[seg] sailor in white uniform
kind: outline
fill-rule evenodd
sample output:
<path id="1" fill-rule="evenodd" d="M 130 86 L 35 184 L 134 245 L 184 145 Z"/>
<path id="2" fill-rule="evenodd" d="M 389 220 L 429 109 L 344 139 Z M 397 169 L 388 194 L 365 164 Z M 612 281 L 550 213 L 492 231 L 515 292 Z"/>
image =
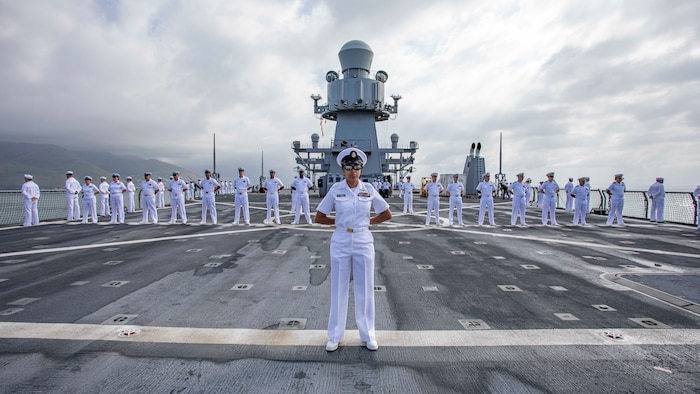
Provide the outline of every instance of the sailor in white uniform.
<path id="1" fill-rule="evenodd" d="M 126 192 L 127 201 L 126 206 L 127 204 L 127 213 L 131 213 L 135 212 L 135 201 L 134 199 L 135 195 L 136 187 L 132 180 L 132 176 L 127 176 L 126 180 L 127 194 Z"/>
<path id="2" fill-rule="evenodd" d="M 584 186 L 586 187 L 587 193 L 587 199 L 586 210 L 586 214 L 590 213 L 590 208 L 591 198 L 590 196 L 591 192 L 590 177 L 586 176 L 585 178 L 585 182 Z"/>
<path id="3" fill-rule="evenodd" d="M 616 174 L 614 177 L 614 181 L 605 192 L 610 196 L 610 210 L 606 224 L 610 226 L 612 225 L 615 218 L 617 218 L 617 224 L 621 226 L 626 226 L 622 217 L 622 213 L 624 206 L 624 194 L 626 190 L 626 187 L 623 181 L 623 174 Z"/>
<path id="4" fill-rule="evenodd" d="M 483 181 L 479 183 L 476 189 L 480 194 L 480 207 L 478 219 L 478 225 L 483 225 L 485 211 L 488 210 L 489 216 L 489 221 L 490 225 L 495 226 L 493 193 L 496 191 L 496 187 L 494 183 L 490 181 L 490 173 L 488 172 L 483 175 Z"/>
<path id="5" fill-rule="evenodd" d="M 165 186 L 163 182 L 162 181 L 162 177 L 158 177 L 158 181 L 157 183 L 159 192 L 156 195 L 157 204 L 156 207 L 159 208 L 164 208 L 165 206 L 165 197 L 164 199 L 165 193 Z"/>
<path id="6" fill-rule="evenodd" d="M 549 172 L 547 175 L 548 180 L 544 182 L 537 190 L 542 194 L 543 198 L 542 222 L 543 226 L 547 225 L 548 219 L 552 225 L 558 225 L 556 218 L 556 195 L 560 190 L 559 186 L 554 179 L 554 172 Z"/>
<path id="7" fill-rule="evenodd" d="M 403 212 L 404 214 L 408 213 L 413 214 L 413 190 L 417 187 L 411 181 L 411 177 L 407 176 L 402 188 L 403 192 L 404 203 L 403 208 Z"/>
<path id="8" fill-rule="evenodd" d="M 391 190 L 391 183 L 387 180 L 386 180 L 382 183 L 381 187 L 385 198 L 386 198 L 390 197 L 392 193 Z"/>
<path id="9" fill-rule="evenodd" d="M 292 186 L 290 186 L 291 194 L 291 204 L 290 213 L 296 213 L 296 209 L 298 198 L 298 194 L 293 186 L 294 182 L 299 178 L 295 175 L 294 179 L 292 182 Z"/>
<path id="10" fill-rule="evenodd" d="M 81 190 L 81 185 L 73 176 L 73 171 L 66 171 L 66 180 L 65 185 L 67 200 L 67 207 L 68 211 L 67 218 L 68 221 L 79 220 L 81 219 L 80 210 L 79 197 L 79 193 Z"/>
<path id="11" fill-rule="evenodd" d="M 96 198 L 96 194 L 100 194 L 99 188 L 92 183 L 92 178 L 89 176 L 85 176 L 84 180 L 84 184 L 81 188 L 82 200 L 82 204 L 83 216 L 82 223 L 88 223 L 88 216 L 91 215 L 93 224 L 98 223 L 97 210 Z"/>
<path id="12" fill-rule="evenodd" d="M 461 227 L 463 224 L 462 211 L 462 200 L 464 193 L 464 186 L 458 179 L 459 175 L 454 173 L 453 177 L 453 181 L 447 186 L 446 190 L 449 196 L 449 204 L 448 225 L 453 226 L 453 214 L 456 209 L 457 215 L 458 223 Z"/>
<path id="13" fill-rule="evenodd" d="M 242 209 L 244 220 L 246 225 L 250 225 L 250 219 L 248 199 L 248 192 L 253 186 L 248 177 L 244 175 L 244 168 L 238 168 L 239 176 L 238 178 L 234 179 L 235 200 L 234 207 L 234 223 L 235 225 L 239 224 L 240 216 L 240 212 Z"/>
<path id="14" fill-rule="evenodd" d="M 111 214 L 110 206 L 109 189 L 109 183 L 105 182 L 107 178 L 104 176 L 100 177 L 101 182 L 99 186 L 100 194 L 100 216 L 110 216 Z"/>
<path id="15" fill-rule="evenodd" d="M 202 200 L 202 219 L 200 224 L 206 224 L 206 218 L 207 210 L 209 210 L 212 221 L 213 224 L 217 225 L 217 216 L 215 200 L 215 193 L 220 189 L 220 185 L 217 180 L 211 177 L 211 171 L 207 169 L 205 171 L 205 178 L 199 182 L 199 187 L 201 188 Z"/>
<path id="16" fill-rule="evenodd" d="M 657 177 L 655 183 L 651 185 L 648 191 L 648 195 L 651 200 L 650 217 L 650 221 L 658 223 L 664 223 L 664 209 L 665 191 L 663 183 L 665 179 L 661 177 Z"/>
<path id="17" fill-rule="evenodd" d="M 363 166 L 367 159 L 365 153 L 355 148 L 347 148 L 339 153 L 337 160 L 345 176 L 345 180 L 333 184 L 317 208 L 316 223 L 336 226 L 331 238 L 330 249 L 331 273 L 331 303 L 328 330 L 329 340 L 326 345 L 326 350 L 330 352 L 335 351 L 344 337 L 347 317 L 350 277 L 352 272 L 354 286 L 356 323 L 359 331 L 360 339 L 369 350 L 377 350 L 379 346 L 376 340 L 375 331 L 374 276 L 375 251 L 373 238 L 368 226 L 391 219 L 391 213 L 388 204 L 370 184 L 361 182 L 360 178 Z M 336 213 L 335 217 L 329 216 L 334 209 Z M 371 208 L 377 214 L 371 217 Z"/>
<path id="18" fill-rule="evenodd" d="M 530 186 L 526 183 L 523 183 L 524 173 L 517 173 L 517 181 L 510 184 L 508 188 L 509 192 L 512 193 L 512 204 L 511 225 L 515 227 L 519 216 L 520 220 L 521 226 L 527 226 L 525 220 L 525 216 L 527 204 L 527 190 Z"/>
<path id="19" fill-rule="evenodd" d="M 565 185 L 564 192 L 565 190 L 566 196 L 565 211 L 567 212 L 571 212 L 573 208 L 573 200 L 572 193 L 574 188 L 573 179 L 574 178 L 569 178 L 569 180 Z"/>
<path id="20" fill-rule="evenodd" d="M 403 196 L 403 186 L 404 182 L 403 178 L 400 178 L 397 186 L 399 193 L 399 198 L 402 198 Z"/>
<path id="21" fill-rule="evenodd" d="M 576 226 L 580 224 L 586 226 L 586 216 L 587 212 L 586 209 L 588 202 L 587 200 L 589 191 L 585 185 L 585 177 L 578 178 L 579 183 L 580 184 L 574 187 L 570 194 L 575 200 L 575 206 L 573 220 L 573 224 Z"/>
<path id="22" fill-rule="evenodd" d="M 302 208 L 308 225 L 312 223 L 309 210 L 309 190 L 313 188 L 313 183 L 305 176 L 305 171 L 301 168 L 299 171 L 299 176 L 295 178 L 291 185 L 292 193 L 297 195 L 296 204 L 294 208 L 295 214 L 294 220 L 292 224 L 299 224 L 300 215 Z"/>
<path id="23" fill-rule="evenodd" d="M 440 226 L 439 209 L 440 201 L 440 197 L 444 189 L 442 185 L 437 182 L 438 173 L 434 172 L 431 175 L 431 181 L 424 186 L 424 190 L 427 192 L 428 196 L 427 203 L 426 222 L 425 224 L 426 226 L 430 224 L 431 214 L 434 210 L 434 215 L 435 221 L 437 226 Z"/>
<path id="24" fill-rule="evenodd" d="M 540 189 L 541 187 L 544 183 L 544 181 L 540 181 L 539 184 L 539 186 L 537 188 L 537 203 L 539 208 L 543 208 L 544 206 L 544 192 Z"/>
<path id="25" fill-rule="evenodd" d="M 171 224 L 176 223 L 178 212 L 179 214 L 183 225 L 187 223 L 187 218 L 184 205 L 185 203 L 185 194 L 189 189 L 187 183 L 183 180 L 179 178 L 179 172 L 176 171 L 172 173 L 173 178 L 168 185 L 168 190 L 170 191 L 171 205 L 171 218 L 169 222 Z"/>
<path id="26" fill-rule="evenodd" d="M 112 176 L 113 180 L 109 186 L 109 192 L 111 205 L 112 215 L 110 223 L 117 223 L 124 224 L 124 202 L 123 195 L 127 189 L 125 185 L 119 180 L 120 176 L 118 173 L 113 173 Z"/>
<path id="27" fill-rule="evenodd" d="M 279 216 L 279 191 L 283 189 L 284 185 L 280 179 L 275 177 L 277 171 L 273 170 L 269 170 L 270 178 L 263 182 L 262 187 L 266 189 L 266 218 L 264 221 L 265 224 L 271 224 L 271 214 L 274 209 L 274 220 L 276 224 L 281 224 Z"/>
<path id="28" fill-rule="evenodd" d="M 160 190 L 159 189 L 158 183 L 151 179 L 152 174 L 149 172 L 144 172 L 144 181 L 141 182 L 142 204 L 143 215 L 141 223 L 144 224 L 148 224 L 151 217 L 155 225 L 158 221 L 158 218 L 156 206 L 156 197 Z"/>
<path id="29" fill-rule="evenodd" d="M 40 190 L 38 185 L 33 180 L 33 176 L 30 174 L 24 174 L 24 182 L 21 188 L 21 193 L 24 199 L 24 221 L 23 226 L 39 225 L 38 206 L 38 200 L 40 196 Z"/>
<path id="30" fill-rule="evenodd" d="M 693 194 L 695 196 L 696 200 L 696 202 L 700 202 L 700 185 L 698 185 L 694 191 Z M 700 209 L 697 209 L 698 213 L 697 222 L 697 228 L 700 229 Z"/>
<path id="31" fill-rule="evenodd" d="M 523 185 L 526 190 L 526 200 L 529 206 L 530 205 L 531 205 L 532 196 L 532 192 L 533 190 L 531 182 L 532 182 L 531 178 L 527 178 L 524 185 Z"/>

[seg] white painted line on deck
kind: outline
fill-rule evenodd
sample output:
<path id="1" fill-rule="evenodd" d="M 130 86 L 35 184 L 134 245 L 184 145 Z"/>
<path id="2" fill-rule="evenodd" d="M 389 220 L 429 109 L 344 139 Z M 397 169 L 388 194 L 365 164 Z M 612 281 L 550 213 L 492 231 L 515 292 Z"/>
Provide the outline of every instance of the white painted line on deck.
<path id="1" fill-rule="evenodd" d="M 28 339 L 125 342 L 218 345 L 295 346 L 322 346 L 327 340 L 327 330 L 276 330 L 142 326 L 127 325 L 123 326 L 87 324 L 0 322 L 0 339 Z M 456 331 L 433 330 L 419 331 L 376 331 L 377 339 L 381 347 L 436 347 L 440 346 L 461 347 L 528 346 L 575 346 L 588 345 L 599 346 L 632 345 L 700 345 L 700 329 L 679 329 L 611 328 L 607 329 L 564 329 Z M 346 330 L 344 345 L 360 345 L 359 332 Z M 123 338 L 117 334 L 124 329 L 135 329 L 139 335 Z M 623 335 L 624 340 L 612 340 L 603 335 L 611 330 Z"/>

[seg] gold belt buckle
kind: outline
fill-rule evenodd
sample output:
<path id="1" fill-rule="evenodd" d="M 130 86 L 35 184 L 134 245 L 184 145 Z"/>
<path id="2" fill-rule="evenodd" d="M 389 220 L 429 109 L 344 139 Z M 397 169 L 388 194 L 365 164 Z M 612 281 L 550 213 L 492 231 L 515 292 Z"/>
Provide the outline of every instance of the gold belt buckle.
<path id="1" fill-rule="evenodd" d="M 351 228 L 346 228 L 346 231 L 350 233 L 352 233 L 355 231 Z"/>

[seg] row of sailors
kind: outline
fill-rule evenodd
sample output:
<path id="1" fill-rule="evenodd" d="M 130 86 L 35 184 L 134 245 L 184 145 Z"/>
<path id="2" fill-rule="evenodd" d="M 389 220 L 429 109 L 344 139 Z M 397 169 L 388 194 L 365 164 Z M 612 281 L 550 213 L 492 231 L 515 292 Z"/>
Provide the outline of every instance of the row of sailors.
<path id="1" fill-rule="evenodd" d="M 127 211 L 134 212 L 133 195 L 136 189 L 128 176 L 126 185 L 119 181 L 119 173 L 112 174 L 113 180 L 109 185 L 102 176 L 99 187 L 92 184 L 92 178 L 86 175 L 84 186 L 73 178 L 73 172 L 66 172 L 66 189 L 68 204 L 68 220 L 80 220 L 80 208 L 77 195 L 82 192 L 84 216 L 82 220 L 85 224 L 91 214 L 93 223 L 97 223 L 95 195 L 100 195 L 101 216 L 108 216 L 110 209 L 117 214 L 112 215 L 111 223 L 124 223 L 123 194 L 127 195 Z M 563 189 L 566 194 L 566 211 L 574 211 L 574 224 L 586 225 L 586 215 L 590 210 L 590 178 L 582 176 L 575 187 L 571 177 Z M 163 208 L 165 187 L 160 177 L 157 182 L 150 179 L 151 173 L 147 171 L 141 184 L 143 213 L 142 223 L 157 222 L 157 208 Z M 293 224 L 298 224 L 302 210 L 308 225 L 312 223 L 310 216 L 308 191 L 314 188 L 312 182 L 304 176 L 304 170 L 299 170 L 299 175 L 292 183 L 292 212 L 296 214 Z M 532 188 L 530 178 L 523 182 L 524 173 L 518 173 L 518 181 L 508 185 L 508 191 L 513 195 L 511 225 L 516 225 L 518 217 L 521 225 L 525 226 L 525 212 Z M 554 178 L 554 173 L 550 171 L 547 175 L 548 180 L 541 183 L 537 190 L 541 197 L 542 223 L 556 225 L 556 196 L 561 190 Z M 171 194 L 171 223 L 175 223 L 179 213 L 182 223 L 187 223 L 184 205 L 187 193 L 193 190 L 193 185 L 180 179 L 177 170 L 166 187 Z M 253 187 L 243 168 L 239 168 L 239 176 L 232 183 L 235 200 L 234 224 L 239 224 L 241 211 L 246 224 L 250 224 L 250 218 L 247 194 Z M 206 223 L 207 210 L 210 214 L 213 224 L 218 224 L 214 196 L 221 188 L 220 183 L 211 177 L 211 171 L 205 169 L 205 179 L 198 182 L 202 197 L 202 223 Z M 262 184 L 267 194 L 266 198 L 267 214 L 264 223 L 271 224 L 273 212 L 275 223 L 280 224 L 279 211 L 279 191 L 285 187 L 274 170 L 270 170 L 270 177 Z M 624 226 L 622 215 L 625 187 L 622 174 L 616 174 L 613 182 L 606 190 L 610 198 L 610 210 L 606 224 L 612 225 L 616 218 L 618 225 Z M 476 187 L 480 195 L 479 225 L 483 224 L 486 211 L 489 216 L 489 223 L 494 226 L 493 196 L 497 188 L 490 180 L 490 173 L 485 173 L 483 181 Z M 32 175 L 25 175 L 22 193 L 25 198 L 25 226 L 38 223 L 37 201 L 39 196 L 39 188 L 32 180 Z M 448 224 L 452 225 L 455 211 L 459 225 L 463 225 L 462 216 L 462 198 L 464 194 L 464 188 L 456 173 L 446 190 L 450 198 L 449 205 Z M 651 200 L 650 217 L 651 222 L 663 223 L 664 200 L 665 194 L 663 178 L 659 177 L 647 192 Z M 426 213 L 426 225 L 430 224 L 431 214 L 439 226 L 439 198 L 445 188 L 437 181 L 438 173 L 432 173 L 430 182 L 425 186 L 428 196 L 428 209 Z M 413 191 L 416 187 L 409 176 L 400 185 L 400 193 L 404 199 L 404 213 L 413 213 Z M 700 197 L 700 184 L 694 192 L 696 198 Z M 700 229 L 700 216 L 697 223 Z"/>

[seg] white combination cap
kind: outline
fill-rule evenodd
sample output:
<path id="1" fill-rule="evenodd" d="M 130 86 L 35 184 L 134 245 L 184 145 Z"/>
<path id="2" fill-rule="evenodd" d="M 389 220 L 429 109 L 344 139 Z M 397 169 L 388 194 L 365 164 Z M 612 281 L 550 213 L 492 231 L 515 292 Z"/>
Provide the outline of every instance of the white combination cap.
<path id="1" fill-rule="evenodd" d="M 515 175 L 517 176 L 524 177 L 524 173 L 522 172 L 517 174 Z"/>
<path id="2" fill-rule="evenodd" d="M 92 177 L 88 176 L 86 176 L 85 175 L 84 180 L 92 180 Z"/>
<path id="3" fill-rule="evenodd" d="M 344 163 L 359 163 L 363 165 L 367 162 L 367 157 L 365 153 L 361 150 L 353 147 L 345 149 L 339 153 L 336 160 L 338 165 L 342 167 Z"/>
<path id="4" fill-rule="evenodd" d="M 100 178 L 101 180 L 105 180 L 108 179 L 104 176 L 101 176 Z"/>
<path id="5" fill-rule="evenodd" d="M 621 173 L 619 174 L 615 174 L 615 177 L 619 177 L 622 178 L 623 176 L 623 174 Z"/>
<path id="6" fill-rule="evenodd" d="M 68 171 L 67 170 L 66 175 L 73 175 L 73 171 Z"/>
<path id="7" fill-rule="evenodd" d="M 483 176 L 484 178 L 488 176 L 490 177 L 490 173 L 488 172 L 486 172 Z"/>
<path id="8" fill-rule="evenodd" d="M 656 180 L 657 181 L 663 182 L 664 180 L 664 178 L 662 177 L 657 177 Z"/>
<path id="9" fill-rule="evenodd" d="M 24 174 L 24 178 L 27 179 L 32 180 L 33 178 L 33 176 L 29 174 Z"/>
<path id="10" fill-rule="evenodd" d="M 431 178 L 433 176 L 437 177 L 438 175 L 438 173 L 437 172 L 433 172 L 432 174 L 431 172 Z"/>
<path id="11" fill-rule="evenodd" d="M 547 177 L 552 176 L 552 178 L 555 174 L 554 172 L 548 172 L 546 175 Z"/>

